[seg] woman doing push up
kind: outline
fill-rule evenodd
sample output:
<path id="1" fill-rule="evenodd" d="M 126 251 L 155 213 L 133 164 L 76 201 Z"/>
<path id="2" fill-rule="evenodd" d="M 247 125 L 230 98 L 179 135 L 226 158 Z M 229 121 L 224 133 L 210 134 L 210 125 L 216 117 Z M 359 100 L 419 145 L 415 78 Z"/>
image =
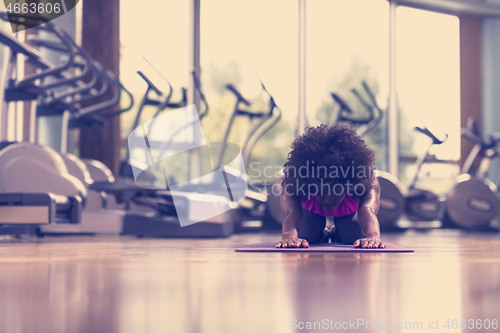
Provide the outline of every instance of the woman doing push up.
<path id="1" fill-rule="evenodd" d="M 379 208 L 380 186 L 374 174 L 375 157 L 374 153 L 352 127 L 343 125 L 328 126 L 308 127 L 304 133 L 293 141 L 285 166 L 280 191 L 281 208 L 286 215 L 282 227 L 282 237 L 275 247 L 309 247 L 309 244 L 327 242 L 329 238 L 333 241 L 364 248 L 385 248 L 384 244 L 381 240 L 379 223 L 377 217 Z M 327 216 L 334 217 L 334 227 L 330 230 L 325 229 Z"/>

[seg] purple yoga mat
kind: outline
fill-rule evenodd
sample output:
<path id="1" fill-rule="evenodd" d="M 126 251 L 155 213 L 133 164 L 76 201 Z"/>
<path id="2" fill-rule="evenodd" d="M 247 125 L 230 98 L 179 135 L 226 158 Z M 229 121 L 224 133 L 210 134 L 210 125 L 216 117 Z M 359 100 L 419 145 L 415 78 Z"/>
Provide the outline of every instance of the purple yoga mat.
<path id="1" fill-rule="evenodd" d="M 344 245 L 326 244 L 312 245 L 308 248 L 275 248 L 276 243 L 258 243 L 254 244 L 248 245 L 236 249 L 235 252 L 352 252 L 414 252 L 414 250 L 410 249 L 397 245 L 389 243 L 385 243 L 386 247 L 382 249 L 364 248 L 355 248 L 351 245 Z"/>

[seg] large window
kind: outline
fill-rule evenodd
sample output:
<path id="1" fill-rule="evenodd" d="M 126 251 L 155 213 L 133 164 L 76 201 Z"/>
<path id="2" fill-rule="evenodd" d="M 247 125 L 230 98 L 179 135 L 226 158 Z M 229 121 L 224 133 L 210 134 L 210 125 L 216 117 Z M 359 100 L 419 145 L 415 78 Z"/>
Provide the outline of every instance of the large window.
<path id="1" fill-rule="evenodd" d="M 448 133 L 449 139 L 443 144 L 432 148 L 431 153 L 441 160 L 458 160 L 460 156 L 460 67 L 459 22 L 458 17 L 398 6 L 396 13 L 396 58 L 397 88 L 398 106 L 400 117 L 400 152 L 402 157 L 418 155 L 429 145 L 430 139 L 412 129 L 416 126 L 426 126 L 442 138 Z M 441 183 L 436 183 L 436 179 L 446 179 L 453 182 L 453 174 L 457 171 L 457 167 L 443 164 L 435 165 L 430 164 L 423 169 L 423 174 L 431 174 L 428 178 L 442 190 L 447 188 Z M 410 180 L 415 170 L 402 159 L 400 178 L 404 182 Z"/>
<path id="2" fill-rule="evenodd" d="M 440 160 L 458 160 L 460 136 L 459 55 L 459 23 L 457 17 L 399 6 L 396 12 L 396 49 L 397 97 L 400 133 L 398 138 L 388 138 L 387 133 L 387 102 L 389 95 L 389 2 L 368 0 L 316 0 L 306 2 L 306 113 L 310 124 L 329 123 L 336 105 L 329 93 L 334 92 L 346 100 L 360 117 L 367 117 L 366 111 L 351 91 L 353 87 L 364 93 L 361 84 L 364 80 L 373 91 L 384 113 L 382 123 L 366 137 L 368 144 L 376 150 L 378 168 L 387 170 L 388 140 L 399 140 L 401 160 L 400 178 L 404 181 L 411 179 L 412 170 L 408 161 L 423 150 L 428 143 L 426 138 L 413 131 L 414 126 L 427 126 L 442 136 L 446 133 L 450 136 L 446 143 L 432 151 Z M 283 119 L 259 141 L 252 153 L 252 160 L 276 170 L 283 164 L 291 142 L 296 133 L 298 107 L 299 25 L 299 2 L 286 0 L 236 2 L 229 0 L 207 0 L 201 2 L 201 16 L 200 73 L 202 86 L 210 107 L 208 116 L 201 121 L 208 141 L 221 141 L 236 99 L 225 87 L 228 83 L 235 85 L 243 95 L 254 102 L 253 109 L 265 108 L 265 96 L 260 90 L 259 77 L 264 82 L 283 112 Z M 187 86 L 189 75 L 189 1 L 168 0 L 155 5 L 156 11 L 146 11 L 147 5 L 138 7 L 129 0 L 121 2 L 122 14 L 121 26 L 122 49 L 121 76 L 126 86 L 133 91 L 137 101 L 141 98 L 146 86 L 135 72 L 144 66 L 146 57 L 176 88 Z M 234 125 L 229 141 L 242 145 L 251 126 L 249 119 L 239 119 Z M 451 178 L 450 166 L 432 166 L 433 176 Z M 133 112 L 124 117 L 124 137 L 129 131 Z"/>
<path id="3" fill-rule="evenodd" d="M 264 0 L 246 1 L 220 0 L 208 0 L 201 3 L 201 77 L 210 107 L 210 112 L 203 122 L 206 137 L 212 141 L 220 141 L 233 109 L 236 98 L 224 87 L 229 83 L 234 85 L 240 90 L 241 94 L 253 102 L 251 110 L 266 108 L 266 96 L 261 92 L 259 77 L 274 97 L 283 114 L 281 121 L 259 140 L 252 153 L 251 161 L 256 163 L 248 171 L 251 177 L 257 177 L 261 180 L 268 180 L 272 177 L 263 177 L 263 166 L 272 166 L 266 170 L 279 170 L 282 166 L 294 135 L 295 123 L 297 115 L 298 63 L 298 43 L 297 39 L 298 23 L 298 8 L 297 1 L 281 0 L 268 1 Z M 250 120 L 241 118 L 236 120 L 228 141 L 243 145 L 251 125 Z M 268 172 L 266 176 L 271 176 L 274 172 Z"/>
<path id="4" fill-rule="evenodd" d="M 366 82 L 376 96 L 381 107 L 385 109 L 388 93 L 389 37 L 389 7 L 387 1 L 359 0 L 343 1 L 317 0 L 307 2 L 307 92 L 306 99 L 309 124 L 330 123 L 337 105 L 329 94 L 333 92 L 346 101 L 356 114 L 351 115 L 355 118 L 366 118 L 369 114 L 357 98 L 352 94 L 351 89 L 355 88 L 361 93 L 365 100 L 369 101 L 369 97 L 363 92 L 362 81 Z M 377 153 L 377 163 L 379 168 L 385 169 L 386 140 L 385 126 L 387 114 L 383 114 L 382 123 L 366 136 L 367 142 Z"/>
<path id="5" fill-rule="evenodd" d="M 169 88 L 156 70 L 170 82 L 178 95 L 181 87 L 187 87 L 189 76 L 188 62 L 189 20 L 189 1 L 166 0 L 159 2 L 151 0 L 142 1 L 140 7 L 135 0 L 122 0 L 120 4 L 121 15 L 120 22 L 120 37 L 121 41 L 120 60 L 120 75 L 124 85 L 133 93 L 135 100 L 135 108 L 122 116 L 122 134 L 125 138 L 129 134 L 133 120 L 136 115 L 137 108 L 146 88 L 145 83 L 136 72 L 141 69 L 151 78 L 154 83 L 164 90 Z M 144 110 L 143 120 L 146 120 L 154 114 L 155 109 L 150 107 Z M 148 62 L 152 64 L 155 69 L 150 66 Z M 179 98 L 176 94 L 175 98 Z"/>

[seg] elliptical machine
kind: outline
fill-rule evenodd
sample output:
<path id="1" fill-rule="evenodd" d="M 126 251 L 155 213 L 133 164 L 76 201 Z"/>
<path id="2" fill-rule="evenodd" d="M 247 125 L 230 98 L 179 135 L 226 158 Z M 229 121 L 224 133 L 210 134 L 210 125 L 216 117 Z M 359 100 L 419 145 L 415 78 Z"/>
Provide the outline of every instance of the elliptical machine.
<path id="1" fill-rule="evenodd" d="M 76 177 L 71 176 L 62 156 L 52 149 L 29 143 L 3 142 L 0 154 L 0 166 L 2 177 L 0 200 L 1 222 L 0 234 L 27 234 L 38 233 L 40 226 L 58 223 L 69 223 L 74 224 L 80 221 L 81 207 L 85 204 L 86 188 Z M 16 103 L 20 101 L 48 100 L 57 96 L 53 89 L 59 86 L 61 80 L 69 80 L 76 91 L 86 85 L 82 78 L 70 74 L 66 71 L 78 65 L 76 53 L 71 42 L 63 32 L 49 22 L 42 26 L 36 28 L 54 35 L 60 43 L 62 50 L 68 52 L 68 56 L 58 67 L 44 59 L 28 45 L 0 32 L 0 42 L 9 48 L 8 65 L 5 69 L 5 83 L 2 87 L 1 140 L 10 139 L 6 130 L 17 120 L 17 116 L 11 112 L 9 103 Z M 18 55 L 23 55 L 27 62 L 35 66 L 37 73 L 21 78 L 16 71 Z M 16 18 L 8 18 L 5 13 L 0 13 L 0 19 L 16 23 Z M 43 82 L 48 76 L 57 80 L 50 83 Z M 33 115 L 30 128 L 35 129 Z"/>
<path id="2" fill-rule="evenodd" d="M 267 196 L 261 192 L 262 188 L 253 183 L 248 182 L 246 171 L 249 167 L 253 149 L 259 140 L 272 128 L 278 123 L 281 118 L 282 111 L 277 105 L 273 97 L 261 80 L 260 83 L 262 91 L 266 95 L 267 103 L 266 109 L 254 110 L 252 102 L 245 98 L 235 85 L 226 84 L 226 90 L 235 96 L 235 100 L 231 115 L 225 128 L 221 143 L 212 144 L 210 148 L 215 148 L 213 152 L 213 166 L 215 170 L 223 170 L 224 179 L 221 183 L 203 182 L 183 187 L 188 191 L 203 193 L 209 187 L 211 191 L 219 192 L 223 195 L 228 192 L 229 184 L 232 184 L 231 191 L 237 190 L 246 193 L 237 206 L 235 210 L 236 231 L 255 231 L 266 227 L 272 218 L 266 209 L 267 203 Z M 241 149 L 242 165 L 235 165 L 231 168 L 225 163 L 231 159 L 230 155 L 234 154 L 236 146 L 228 141 L 233 130 L 236 119 L 248 119 L 250 126 Z M 165 142 L 164 146 L 169 146 L 171 139 Z M 206 111 L 199 115 L 205 115 Z"/>
<path id="3" fill-rule="evenodd" d="M 129 234 L 149 236 L 188 236 L 193 234 L 206 237 L 229 236 L 234 230 L 241 231 L 247 228 L 247 221 L 261 218 L 261 207 L 265 202 L 265 196 L 261 197 L 246 190 L 245 203 L 235 209 L 235 203 L 241 203 L 239 198 L 243 190 L 236 187 L 243 183 L 246 189 L 246 175 L 226 165 L 228 148 L 228 137 L 236 117 L 246 117 L 256 120 L 248 135 L 242 150 L 243 163 L 248 162 L 252 148 L 259 138 L 278 121 L 281 114 L 272 97 L 262 84 L 262 88 L 269 96 L 269 107 L 267 111 L 252 111 L 245 109 L 241 105 L 250 106 L 250 102 L 244 98 L 234 86 L 228 84 L 226 88 L 236 96 L 236 103 L 221 144 L 213 164 L 213 168 L 216 172 L 221 170 L 224 180 L 219 182 L 219 177 L 212 178 L 208 177 L 202 181 L 190 182 L 182 182 L 181 186 L 169 183 L 169 190 L 154 191 L 162 202 L 171 201 L 169 191 L 178 197 L 181 192 L 185 194 L 185 199 L 181 206 L 175 201 L 175 209 L 182 214 L 193 211 L 191 206 L 197 208 L 194 204 L 196 200 L 208 199 L 209 194 L 212 198 L 224 198 L 228 196 L 231 202 L 223 200 L 223 204 L 232 203 L 233 209 L 228 210 L 211 221 L 205 221 L 177 229 L 171 220 L 176 218 L 168 214 L 146 218 L 132 213 L 127 215 L 124 221 L 124 234 Z M 176 143 L 175 136 L 182 132 L 174 129 L 165 142 L 156 146 L 160 152 L 167 151 L 176 145 L 182 144 L 181 140 Z M 152 199 L 144 196 L 139 196 L 132 199 L 136 204 L 153 204 Z M 177 128 L 182 130 L 197 125 L 189 121 Z M 219 204 L 215 202 L 208 202 L 203 209 L 209 209 L 208 205 Z M 238 198 L 232 196 L 237 192 Z M 156 147 L 152 143 L 150 147 Z M 157 206 L 159 210 L 163 206 Z"/>
<path id="4" fill-rule="evenodd" d="M 260 112 L 251 112 L 243 109 L 241 104 L 248 107 L 252 104 L 247 100 L 231 85 L 226 86 L 237 98 L 233 111 L 233 114 L 227 128 L 223 139 L 227 141 L 235 116 L 241 116 L 246 117 L 250 120 L 257 117 L 257 120 L 248 133 L 242 148 L 242 154 L 245 165 L 247 171 L 250 164 L 252 151 L 259 140 L 280 121 L 282 112 L 276 103 L 273 96 L 267 89 L 262 81 L 260 81 L 262 90 L 268 96 L 268 110 Z M 244 200 L 239 204 L 237 212 L 240 220 L 236 231 L 250 231 L 259 230 L 265 228 L 273 228 L 276 224 L 276 219 L 272 212 L 271 205 L 276 204 L 271 200 L 269 195 L 261 193 L 261 189 L 255 184 L 249 184 L 249 189 Z"/>
<path id="5" fill-rule="evenodd" d="M 401 186 L 398 179 L 388 172 L 383 171 L 376 169 L 375 174 L 381 188 L 379 213 L 377 215 L 380 225 L 382 231 L 396 231 L 400 229 L 395 225 L 404 211 L 405 198 L 402 193 Z M 365 93 L 369 100 L 369 102 L 365 100 L 359 92 L 355 89 L 351 90 L 362 106 L 365 108 L 369 115 L 368 119 L 359 119 L 344 115 L 346 113 L 352 115 L 354 112 L 343 99 L 334 93 L 331 94 L 334 100 L 339 106 L 338 112 L 336 111 L 334 119 L 335 123 L 339 121 L 347 122 L 359 126 L 357 130 L 360 136 L 366 135 L 381 123 L 384 112 L 380 106 L 379 106 L 374 94 L 366 82 L 362 81 L 362 86 Z"/>

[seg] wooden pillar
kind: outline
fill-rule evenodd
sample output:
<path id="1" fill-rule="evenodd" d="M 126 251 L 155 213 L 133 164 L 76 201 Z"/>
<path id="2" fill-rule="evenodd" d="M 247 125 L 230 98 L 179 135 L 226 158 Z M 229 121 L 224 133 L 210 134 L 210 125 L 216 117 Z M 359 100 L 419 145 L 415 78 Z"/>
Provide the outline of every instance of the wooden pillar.
<path id="1" fill-rule="evenodd" d="M 83 0 L 82 25 L 82 47 L 90 56 L 112 71 L 118 76 L 119 74 L 119 47 L 120 43 L 119 26 L 119 19 L 120 11 L 119 0 Z M 94 127 L 80 130 L 79 149 L 79 155 L 83 158 L 92 158 L 101 161 L 105 164 L 116 174 L 119 167 L 121 141 L 120 136 L 120 126 L 119 117 L 115 117 L 109 121 L 108 127 Z"/>
<path id="2" fill-rule="evenodd" d="M 482 46 L 482 19 L 478 16 L 460 16 L 460 72 L 461 112 L 461 128 L 465 127 L 468 118 L 473 117 L 477 122 L 479 130 L 482 128 L 482 56 L 481 52 Z M 462 165 L 471 149 L 473 144 L 467 140 L 462 138 L 461 145 L 461 152 L 460 165 Z"/>

